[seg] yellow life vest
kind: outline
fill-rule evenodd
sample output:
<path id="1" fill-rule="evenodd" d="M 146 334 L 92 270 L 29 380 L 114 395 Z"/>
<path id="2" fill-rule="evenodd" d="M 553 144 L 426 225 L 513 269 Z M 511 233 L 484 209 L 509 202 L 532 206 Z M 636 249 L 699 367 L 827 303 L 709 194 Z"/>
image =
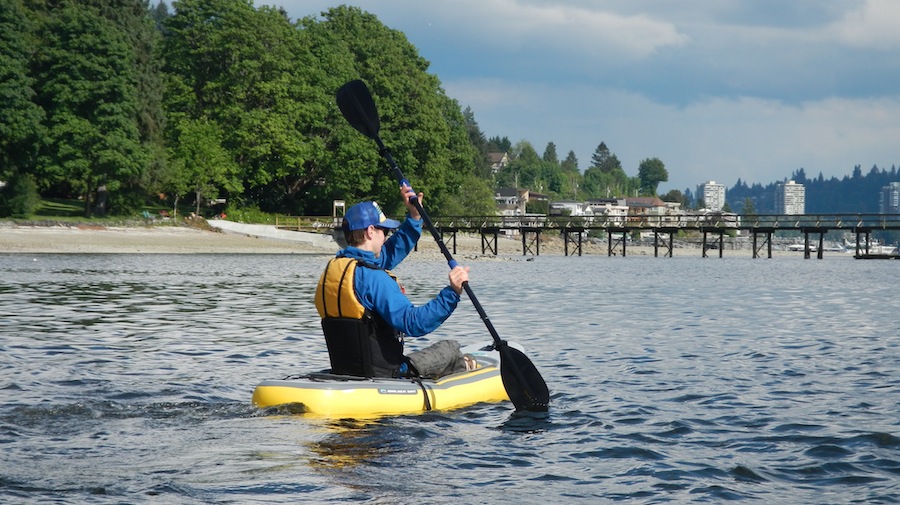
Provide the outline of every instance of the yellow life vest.
<path id="1" fill-rule="evenodd" d="M 318 283 L 315 298 L 315 304 L 320 318 L 337 317 L 356 319 L 362 319 L 365 314 L 365 308 L 359 301 L 355 293 L 354 286 L 355 272 L 358 262 L 355 258 L 339 257 L 330 260 Z"/>
<path id="2" fill-rule="evenodd" d="M 364 264 L 355 258 L 339 257 L 329 261 L 317 285 L 315 296 L 315 304 L 322 321 L 322 325 L 333 373 L 371 377 L 393 377 L 405 359 L 403 355 L 403 341 L 398 331 L 362 305 L 358 298 L 354 287 L 356 269 L 361 264 L 369 268 L 378 268 Z M 390 272 L 383 270 L 396 280 Z"/>

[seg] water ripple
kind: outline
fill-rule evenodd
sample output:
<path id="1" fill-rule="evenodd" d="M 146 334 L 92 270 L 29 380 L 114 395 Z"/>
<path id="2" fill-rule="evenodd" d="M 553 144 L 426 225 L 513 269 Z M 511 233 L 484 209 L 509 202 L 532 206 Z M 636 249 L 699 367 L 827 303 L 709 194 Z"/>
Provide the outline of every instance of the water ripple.
<path id="1" fill-rule="evenodd" d="M 310 293 L 322 267 L 319 257 L 216 255 L 43 255 L 38 258 L 4 255 L 0 305 L 0 502 L 111 503 L 154 501 L 170 503 L 296 503 L 297 499 L 318 503 L 519 503 L 632 503 L 752 501 L 762 503 L 897 503 L 900 499 L 900 403 L 900 325 L 885 306 L 895 296 L 894 267 L 879 262 L 778 260 L 767 261 L 631 258 L 544 258 L 475 263 L 472 284 L 500 335 L 523 344 L 551 387 L 553 403 L 549 413 L 515 413 L 508 404 L 478 405 L 458 411 L 366 421 L 324 421 L 302 418 L 302 405 L 255 409 L 248 400 L 257 381 L 328 366 Z M 446 285 L 446 263 L 422 261 L 403 265 L 397 272 L 418 304 Z M 473 308 L 465 302 L 443 328 L 412 346 L 451 336 L 467 342 L 491 339 Z"/>

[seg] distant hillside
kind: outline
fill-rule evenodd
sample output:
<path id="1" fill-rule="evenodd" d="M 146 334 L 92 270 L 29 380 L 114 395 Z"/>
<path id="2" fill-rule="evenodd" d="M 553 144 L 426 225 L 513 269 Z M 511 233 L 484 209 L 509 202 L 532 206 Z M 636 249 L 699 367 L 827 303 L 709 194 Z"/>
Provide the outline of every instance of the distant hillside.
<path id="1" fill-rule="evenodd" d="M 816 178 L 808 179 L 803 168 L 794 172 L 790 179 L 805 186 L 806 196 L 806 205 L 805 209 L 807 214 L 860 213 L 877 213 L 879 209 L 879 191 L 891 182 L 900 181 L 900 174 L 894 165 L 889 171 L 873 166 L 867 174 L 863 175 L 861 167 L 857 164 L 852 174 L 839 179 L 834 177 L 826 180 L 821 173 Z M 763 186 L 757 183 L 750 186 L 739 179 L 734 187 L 727 189 L 726 200 L 730 208 L 737 213 L 743 213 L 745 202 L 749 197 L 756 214 L 771 214 L 775 212 L 775 194 L 776 182 Z"/>

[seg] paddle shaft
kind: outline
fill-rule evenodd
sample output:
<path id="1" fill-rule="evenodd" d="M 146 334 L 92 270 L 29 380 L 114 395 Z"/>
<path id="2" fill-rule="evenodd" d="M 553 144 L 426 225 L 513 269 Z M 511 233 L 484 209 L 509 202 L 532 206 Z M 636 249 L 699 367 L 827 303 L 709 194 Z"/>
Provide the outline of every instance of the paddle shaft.
<path id="1" fill-rule="evenodd" d="M 409 199 L 419 213 L 421 218 L 432 235 L 442 253 L 447 260 L 448 264 L 451 269 L 457 267 L 458 263 L 453 257 L 418 198 L 414 196 Z M 494 341 L 496 346 L 504 345 L 490 319 L 475 295 L 467 280 L 463 284 L 463 288 L 469 298 L 472 302 Z M 411 187 L 408 180 L 406 179 L 390 152 L 384 145 L 380 137 L 376 135 L 374 139 L 382 156 L 387 160 L 395 177 L 401 185 L 405 184 Z"/>
<path id="2" fill-rule="evenodd" d="M 548 400 L 540 399 L 547 395 L 546 386 L 531 362 L 521 353 L 521 359 L 525 360 L 528 366 L 539 379 L 540 383 L 543 387 L 533 389 L 534 381 L 527 380 L 523 371 L 511 353 L 518 352 L 509 347 L 507 343 L 501 339 L 490 319 L 475 295 L 467 280 L 462 286 L 492 337 L 496 348 L 500 352 L 502 365 L 507 373 L 511 371 L 516 383 L 522 390 L 528 402 L 527 406 L 531 409 L 536 407 L 545 411 Z M 449 267 L 453 269 L 459 264 L 453 257 L 418 198 L 413 190 L 414 196 L 410 197 L 410 201 L 414 206 L 448 262 Z M 401 185 L 405 184 L 411 188 L 410 184 L 403 174 L 390 152 L 385 146 L 378 135 L 374 135 L 374 139 L 379 149 L 380 154 L 387 160 L 395 177 Z"/>
<path id="3" fill-rule="evenodd" d="M 521 351 L 509 346 L 507 342 L 501 340 L 496 330 L 467 282 L 464 282 L 463 287 L 492 337 L 501 359 L 501 375 L 506 391 L 517 409 L 524 408 L 529 410 L 546 411 L 550 400 L 548 387 L 534 365 Z M 337 103 L 343 115 L 352 126 L 366 136 L 375 141 L 380 153 L 388 162 L 396 178 L 401 185 L 411 186 L 379 136 L 380 122 L 376 106 L 367 87 L 362 80 L 354 80 L 343 85 L 336 94 Z M 413 190 L 413 195 L 409 200 L 418 212 L 447 260 L 451 270 L 459 263 L 453 258 Z"/>

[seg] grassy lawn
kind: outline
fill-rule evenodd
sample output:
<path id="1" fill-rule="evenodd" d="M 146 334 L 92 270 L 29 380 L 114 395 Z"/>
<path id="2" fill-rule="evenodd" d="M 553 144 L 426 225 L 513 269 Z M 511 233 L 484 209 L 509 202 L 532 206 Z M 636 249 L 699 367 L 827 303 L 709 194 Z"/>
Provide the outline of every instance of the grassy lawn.
<path id="1" fill-rule="evenodd" d="M 101 216 L 93 215 L 89 218 L 84 217 L 84 202 L 77 199 L 69 199 L 50 198 L 41 199 L 33 215 L 28 219 L 16 221 L 40 221 L 49 220 L 67 223 L 74 223 L 89 222 L 102 225 L 113 225 L 132 224 L 138 221 L 146 221 L 142 214 L 146 212 L 153 218 L 159 218 L 164 210 L 167 214 L 172 214 L 172 209 L 165 206 L 158 206 L 146 205 L 132 215 L 121 215 Z M 195 208 L 191 206 L 179 207 L 179 217 L 188 216 Z"/>
<path id="2" fill-rule="evenodd" d="M 34 215 L 36 217 L 51 217 L 55 218 L 68 217 L 74 217 L 83 218 L 83 203 L 77 200 L 49 199 L 42 199 L 37 208 Z"/>
<path id="3" fill-rule="evenodd" d="M 58 223 L 63 224 L 88 224 L 106 226 L 163 225 L 177 225 L 186 224 L 186 219 L 196 211 L 196 206 L 192 203 L 185 205 L 179 205 L 177 215 L 165 201 L 146 203 L 139 208 L 125 214 L 115 214 L 104 216 L 93 214 L 89 218 L 84 216 L 84 202 L 79 199 L 51 198 L 41 198 L 33 214 L 25 218 L 0 218 L 22 224 Z M 276 224 L 278 218 L 282 216 L 261 211 L 257 207 L 241 208 L 228 207 L 227 218 L 239 222 L 258 224 Z M 208 218 L 223 212 L 221 205 L 214 207 L 200 207 L 201 216 Z M 197 222 L 188 219 L 190 226 L 196 226 Z"/>

